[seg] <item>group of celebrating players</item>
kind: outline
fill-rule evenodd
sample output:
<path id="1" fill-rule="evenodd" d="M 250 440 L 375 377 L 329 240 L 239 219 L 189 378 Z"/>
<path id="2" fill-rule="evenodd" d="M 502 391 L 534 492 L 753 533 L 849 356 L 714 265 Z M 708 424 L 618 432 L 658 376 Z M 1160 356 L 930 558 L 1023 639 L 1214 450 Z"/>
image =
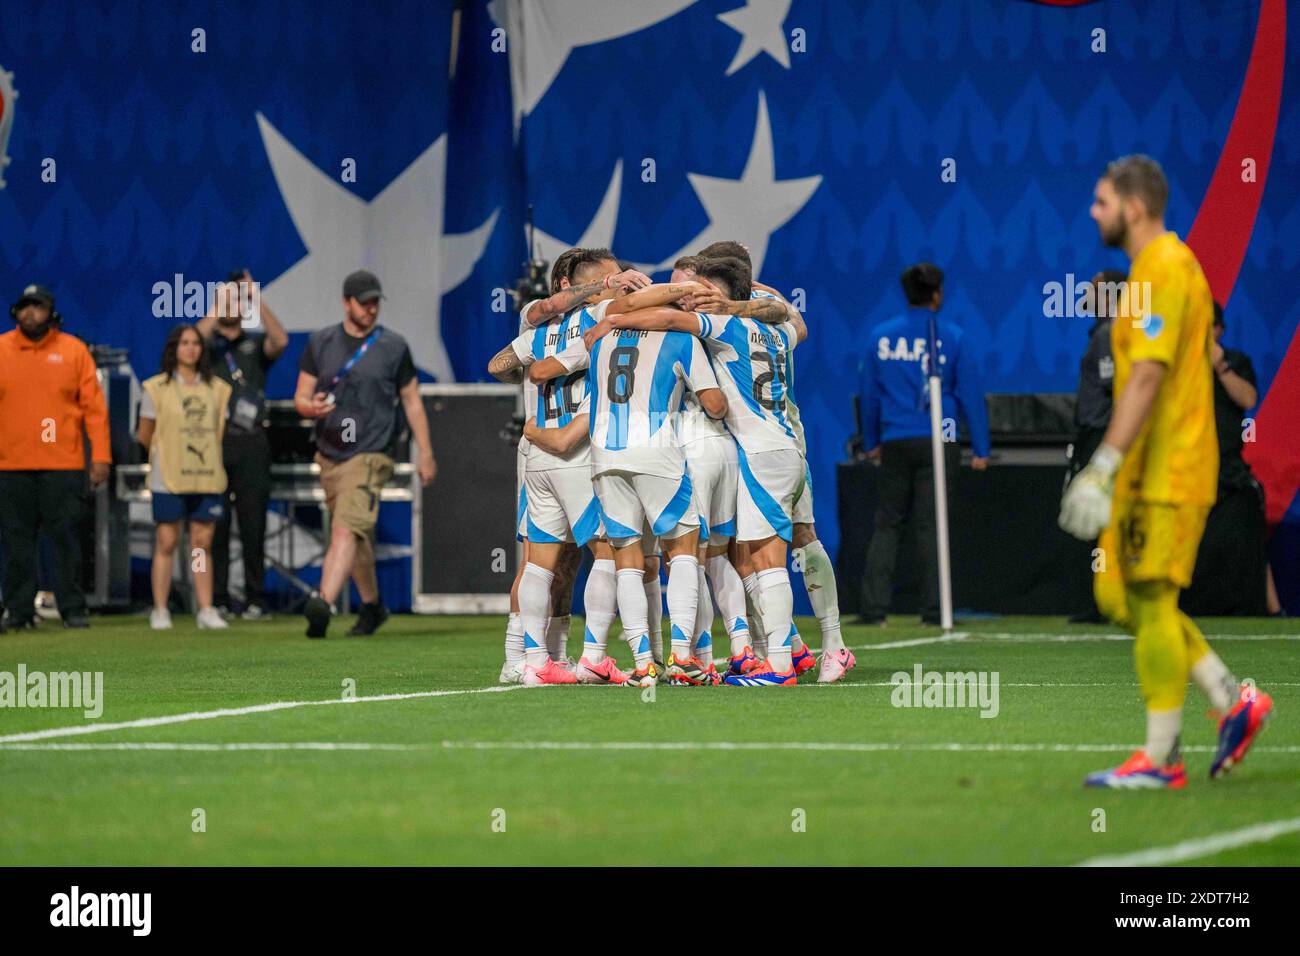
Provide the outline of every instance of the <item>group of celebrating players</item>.
<path id="1" fill-rule="evenodd" d="M 621 264 L 608 249 L 569 249 L 555 259 L 550 296 L 523 306 L 519 335 L 490 361 L 489 372 L 503 382 L 524 383 L 526 423 L 519 450 L 518 532 L 525 554 L 513 588 L 501 681 L 536 686 L 551 684 L 685 685 L 790 686 L 819 664 L 795 627 L 787 554 L 791 546 L 823 634 L 818 682 L 837 682 L 856 662 L 842 640 L 833 566 L 815 531 L 803 429 L 793 395 L 795 347 L 808 336 L 802 314 L 775 290 L 754 281 L 747 247 L 723 240 L 676 261 L 669 283 L 659 283 Z M 566 653 L 572 590 L 584 545 L 594 556 L 584 592 L 585 624 L 582 656 L 574 662 Z M 628 674 L 606 654 L 608 632 L 617 615 L 635 663 Z M 720 671 L 714 660 L 711 634 L 715 605 L 730 640 L 729 655 Z M 666 561 L 670 646 L 666 662 L 662 651 L 660 561 Z"/>

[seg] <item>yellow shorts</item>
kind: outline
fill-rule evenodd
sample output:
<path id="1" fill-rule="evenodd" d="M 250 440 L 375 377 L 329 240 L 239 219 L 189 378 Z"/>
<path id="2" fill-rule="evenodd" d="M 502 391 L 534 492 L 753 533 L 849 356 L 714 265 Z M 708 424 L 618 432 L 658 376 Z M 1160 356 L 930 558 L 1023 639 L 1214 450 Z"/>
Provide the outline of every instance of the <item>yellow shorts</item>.
<path id="1" fill-rule="evenodd" d="M 1183 589 L 1190 584 L 1210 505 L 1152 503 L 1128 499 L 1113 501 L 1111 521 L 1097 542 L 1105 562 L 1103 573 L 1120 575 L 1125 583 L 1168 580 Z"/>
<path id="2" fill-rule="evenodd" d="M 377 521 L 381 490 L 394 474 L 394 462 L 389 456 L 377 453 L 361 453 L 339 463 L 318 454 L 314 457 L 321 470 L 320 477 L 332 523 L 345 527 L 361 536 L 369 536 Z"/>

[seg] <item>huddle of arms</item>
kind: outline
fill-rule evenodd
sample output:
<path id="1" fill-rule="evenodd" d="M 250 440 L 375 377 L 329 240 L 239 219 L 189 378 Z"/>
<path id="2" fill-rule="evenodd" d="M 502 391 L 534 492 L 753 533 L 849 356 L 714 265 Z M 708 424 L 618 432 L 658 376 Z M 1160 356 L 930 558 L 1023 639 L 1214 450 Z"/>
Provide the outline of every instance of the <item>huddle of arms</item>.
<path id="1" fill-rule="evenodd" d="M 544 299 L 534 301 L 528 309 L 524 320 L 531 326 L 536 327 L 566 314 L 583 303 L 593 303 L 617 296 L 621 291 L 625 294 L 652 285 L 651 278 L 636 270 L 628 270 L 606 276 L 602 279 L 578 285 L 572 285 L 559 291 Z"/>

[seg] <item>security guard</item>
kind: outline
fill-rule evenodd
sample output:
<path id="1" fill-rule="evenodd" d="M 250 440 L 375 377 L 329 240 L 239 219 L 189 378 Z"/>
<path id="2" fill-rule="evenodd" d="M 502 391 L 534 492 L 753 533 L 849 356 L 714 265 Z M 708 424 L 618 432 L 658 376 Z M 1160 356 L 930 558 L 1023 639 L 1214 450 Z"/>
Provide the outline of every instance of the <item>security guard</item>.
<path id="1" fill-rule="evenodd" d="M 107 409 L 92 356 L 82 340 L 61 331 L 52 291 L 41 285 L 27 285 L 9 311 L 19 327 L 0 336 L 0 533 L 3 537 L 5 561 L 3 580 L 7 628 L 34 628 L 38 532 L 47 534 L 56 556 L 56 599 L 66 628 L 84 628 L 88 625 L 86 597 L 80 585 L 81 566 L 80 525 L 86 498 L 86 459 L 82 436 L 84 427 L 91 444 L 90 483 L 97 486 L 108 479 L 111 460 Z"/>

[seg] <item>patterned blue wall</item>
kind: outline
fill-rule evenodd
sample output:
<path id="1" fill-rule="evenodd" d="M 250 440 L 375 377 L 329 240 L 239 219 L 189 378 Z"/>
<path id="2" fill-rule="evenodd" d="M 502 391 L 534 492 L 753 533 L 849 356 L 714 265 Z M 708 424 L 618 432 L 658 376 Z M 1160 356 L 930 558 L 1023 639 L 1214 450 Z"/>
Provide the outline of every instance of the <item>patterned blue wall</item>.
<path id="1" fill-rule="evenodd" d="M 514 135 L 508 57 L 492 50 L 493 17 L 479 0 L 465 4 L 455 79 L 448 81 L 452 2 L 340 2 L 172 3 L 9 0 L 0 6 L 0 63 L 20 90 L 5 189 L 0 190 L 0 291 L 43 280 L 55 287 L 70 332 L 129 348 L 141 377 L 152 372 L 170 321 L 152 316 L 153 284 L 177 273 L 205 281 L 245 263 L 263 283 L 279 277 L 308 251 L 282 196 L 255 118 L 259 112 L 312 163 L 337 180 L 342 157 L 355 158 L 359 176 L 348 192 L 371 201 L 437 139 L 447 133 L 445 234 L 469 233 L 498 213 L 469 277 L 441 298 L 442 337 L 458 380 L 482 380 L 487 358 L 515 331 L 516 317 L 492 309 L 494 289 L 513 283 L 523 256 L 523 203 L 535 202 L 539 228 L 568 243 L 585 233 L 621 160 L 614 249 L 639 263 L 661 263 L 710 226 L 710 215 L 687 174 L 737 181 L 750 158 L 764 101 L 777 182 L 821 177 L 808 199 L 769 237 L 760 277 L 784 290 L 803 289 L 812 336 L 798 354 L 798 394 L 807 427 L 822 537 L 835 550 L 834 467 L 850 429 L 849 389 L 866 328 L 902 305 L 896 275 L 911 260 L 933 258 L 948 274 L 947 315 L 976 334 L 987 391 L 1072 390 L 1087 321 L 1042 317 L 1042 285 L 1123 262 L 1100 247 L 1087 211 L 1092 184 L 1107 158 L 1142 149 L 1162 159 L 1173 185 L 1168 223 L 1182 235 L 1189 229 L 1234 114 L 1258 14 L 1258 0 L 1105 1 L 1066 10 L 1017 0 L 916 3 L 795 0 L 779 25 L 784 38 L 801 29 L 807 46 L 782 65 L 772 52 L 758 52 L 727 73 L 749 36 L 721 18 L 745 0 L 700 0 L 641 30 L 575 47 Z M 1300 55 L 1292 43 L 1272 167 L 1252 242 L 1228 309 L 1229 343 L 1249 352 L 1267 387 L 1300 320 L 1300 199 Z M 271 382 L 278 396 L 290 393 L 303 334 L 298 335 Z M 288 316 L 303 329 L 337 320 L 323 314 Z M 207 30 L 207 53 L 190 52 L 194 27 Z M 58 161 L 56 184 L 39 179 L 46 156 Z M 1088 48 L 1096 26 L 1107 30 L 1107 53 Z M 955 158 L 957 182 L 941 182 L 940 163 Z M 641 179 L 644 159 L 655 160 L 654 182 Z"/>

